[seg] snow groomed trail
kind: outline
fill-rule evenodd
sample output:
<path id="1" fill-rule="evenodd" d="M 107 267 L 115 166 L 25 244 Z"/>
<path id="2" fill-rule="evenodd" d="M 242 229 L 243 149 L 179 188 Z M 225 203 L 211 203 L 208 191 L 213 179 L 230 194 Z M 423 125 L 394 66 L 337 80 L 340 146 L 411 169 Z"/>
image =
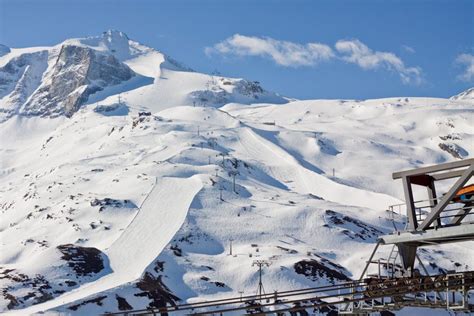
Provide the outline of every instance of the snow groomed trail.
<path id="1" fill-rule="evenodd" d="M 189 208 L 194 197 L 202 189 L 202 183 L 197 177 L 185 178 L 165 178 L 159 179 L 145 200 L 137 215 L 124 232 L 105 252 L 109 259 L 113 272 L 95 281 L 83 285 L 76 289 L 53 300 L 24 309 L 10 312 L 11 315 L 29 315 L 52 309 L 87 297 L 94 294 L 102 292 L 131 281 L 138 279 L 149 264 L 157 257 L 172 238 L 184 222 Z"/>
<path id="2" fill-rule="evenodd" d="M 295 191 L 304 194 L 312 193 L 331 201 L 343 204 L 382 210 L 389 205 L 400 203 L 398 199 L 392 197 L 384 194 L 367 191 L 344 185 L 333 181 L 304 167 L 292 156 L 283 149 L 273 142 L 261 135 L 254 129 L 250 127 L 245 127 L 240 129 L 239 138 L 239 143 L 251 158 L 262 163 L 262 168 L 266 168 L 273 177 L 283 183 L 291 182 Z"/>
<path id="3" fill-rule="evenodd" d="M 142 206 L 141 210 L 133 221 L 123 234 L 112 245 L 106 252 L 111 263 L 111 268 L 115 271 L 125 272 L 129 276 L 133 276 L 135 279 L 139 277 L 143 271 L 156 257 L 169 242 L 181 226 L 185 219 L 189 207 L 194 197 L 202 186 L 201 181 L 196 178 L 190 178 L 186 179 L 178 178 L 161 178 Z"/>

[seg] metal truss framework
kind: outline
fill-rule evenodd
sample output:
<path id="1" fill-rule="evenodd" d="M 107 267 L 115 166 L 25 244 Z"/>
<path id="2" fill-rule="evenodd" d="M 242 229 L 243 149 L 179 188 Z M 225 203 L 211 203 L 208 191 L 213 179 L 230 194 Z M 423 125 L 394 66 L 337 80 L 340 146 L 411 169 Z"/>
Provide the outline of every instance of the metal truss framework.
<path id="1" fill-rule="evenodd" d="M 474 271 L 453 274 L 429 276 L 422 276 L 415 278 L 377 279 L 368 279 L 361 281 L 354 281 L 319 287 L 277 292 L 259 295 L 233 297 L 215 300 L 205 300 L 198 302 L 157 308 L 125 311 L 103 315 L 122 315 L 126 316 L 141 315 L 220 315 L 227 313 L 234 315 L 308 315 L 308 311 L 333 311 L 341 314 L 360 315 L 367 315 L 373 312 L 389 310 L 398 310 L 406 306 L 448 309 L 454 311 L 474 311 L 474 307 L 468 303 L 468 294 L 474 286 Z"/>
<path id="2" fill-rule="evenodd" d="M 408 223 L 404 231 L 398 231 L 393 234 L 380 237 L 380 243 L 385 244 L 392 244 L 397 246 L 404 269 L 412 273 L 416 257 L 417 247 L 438 244 L 449 243 L 468 240 L 474 240 L 474 222 L 468 220 L 474 205 L 473 197 L 458 199 L 458 192 L 472 177 L 474 173 L 474 159 L 464 160 L 393 173 L 393 179 L 401 179 L 403 184 Z M 457 180 L 444 195 L 440 195 L 436 188 L 436 182 L 450 179 Z M 427 199 L 415 202 L 412 185 L 425 186 L 427 193 Z"/>

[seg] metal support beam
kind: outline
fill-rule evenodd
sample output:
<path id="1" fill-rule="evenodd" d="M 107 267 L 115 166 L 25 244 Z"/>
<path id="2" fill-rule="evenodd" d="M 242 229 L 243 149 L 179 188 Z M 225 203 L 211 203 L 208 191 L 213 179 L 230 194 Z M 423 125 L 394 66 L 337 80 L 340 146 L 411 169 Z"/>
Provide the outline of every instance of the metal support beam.
<path id="1" fill-rule="evenodd" d="M 416 257 L 418 261 L 426 276 L 430 276 L 429 272 L 428 271 L 422 261 L 416 253 Z"/>
<path id="2" fill-rule="evenodd" d="M 474 206 L 472 202 L 471 203 L 465 204 L 465 206 L 457 213 L 449 224 L 452 225 L 459 225 L 464 218 L 469 214 L 473 207 Z"/>
<path id="3" fill-rule="evenodd" d="M 454 178 L 459 177 L 463 174 L 464 170 L 464 169 L 460 170 L 456 170 L 447 172 L 439 173 L 432 174 L 431 177 L 436 181 L 444 180 Z"/>
<path id="4" fill-rule="evenodd" d="M 434 207 L 438 204 L 436 199 L 437 197 L 436 190 L 433 178 L 430 177 L 429 182 L 427 188 L 429 203 L 431 211 L 433 211 Z M 437 218 L 435 225 L 435 227 L 440 226 L 441 226 L 441 219 L 439 218 Z"/>
<path id="5" fill-rule="evenodd" d="M 392 178 L 395 179 L 399 179 L 406 176 L 410 176 L 428 174 L 441 171 L 459 168 L 466 167 L 474 165 L 474 158 L 469 158 L 471 159 L 466 159 L 458 161 L 440 164 L 432 166 L 425 167 L 414 169 L 407 170 L 393 173 Z"/>
<path id="6" fill-rule="evenodd" d="M 461 187 L 471 178 L 474 173 L 474 164 L 467 169 L 463 173 L 463 174 L 443 197 L 433 209 L 427 216 L 425 220 L 419 225 L 418 230 L 425 230 L 438 218 L 440 213 L 441 213 L 456 194 Z"/>
<path id="7" fill-rule="evenodd" d="M 418 222 L 417 221 L 415 208 L 413 194 L 411 186 L 410 178 L 408 177 L 403 177 L 402 179 L 406 204 L 408 220 L 409 228 L 411 230 L 416 230 L 418 226 Z"/>
<path id="8" fill-rule="evenodd" d="M 406 243 L 418 245 L 426 245 L 446 243 L 469 240 L 474 240 L 474 222 L 473 224 L 469 224 L 453 226 L 447 226 L 437 229 L 432 229 L 424 231 L 414 231 L 400 232 L 393 234 L 379 237 L 379 241 L 386 245 L 391 244 L 395 244 Z"/>
<path id="9" fill-rule="evenodd" d="M 362 280 L 364 276 L 367 271 L 368 267 L 372 260 L 377 250 L 381 243 L 381 241 L 379 240 L 376 245 L 371 255 L 368 260 L 364 269 L 359 279 L 360 282 Z"/>
<path id="10" fill-rule="evenodd" d="M 405 271 L 409 271 L 410 272 L 410 276 L 412 276 L 415 261 L 416 257 L 417 246 L 415 245 L 410 245 L 403 243 L 399 243 L 401 244 L 397 244 L 398 249 L 403 267 Z"/>

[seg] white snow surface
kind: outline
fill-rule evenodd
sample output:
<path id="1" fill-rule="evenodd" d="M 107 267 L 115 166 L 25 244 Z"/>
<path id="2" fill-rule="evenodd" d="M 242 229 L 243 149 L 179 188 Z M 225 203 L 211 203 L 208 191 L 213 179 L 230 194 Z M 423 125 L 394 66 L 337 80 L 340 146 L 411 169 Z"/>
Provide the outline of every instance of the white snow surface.
<path id="1" fill-rule="evenodd" d="M 159 179 L 145 199 L 138 213 L 117 240 L 112 243 L 105 251 L 111 265 L 111 273 L 97 280 L 84 285 L 40 306 L 34 306 L 29 310 L 19 311 L 20 314 L 27 313 L 49 309 L 84 298 L 138 279 L 147 266 L 152 262 L 168 243 L 183 223 L 189 206 L 194 196 L 201 189 L 201 181 L 196 178 L 172 178 L 164 177 Z M 174 198 L 178 191 L 181 199 Z M 144 241 L 148 244 L 144 252 Z"/>
<path id="2" fill-rule="evenodd" d="M 192 72 L 161 53 L 130 40 L 122 32 L 110 31 L 99 37 L 67 40 L 68 44 L 85 45 L 105 54 L 113 54 L 141 77 L 95 93 L 72 117 L 33 117 L 16 114 L 0 124 L 0 286 L 8 295 L 0 296 L 0 313 L 24 315 L 35 314 L 87 315 L 118 311 L 119 296 L 135 309 L 150 307 L 154 300 L 140 283 L 149 276 L 182 302 L 237 296 L 239 291 L 254 295 L 257 285 L 257 272 L 251 265 L 254 259 L 268 259 L 273 263 L 264 273 L 265 288 L 269 291 L 324 285 L 332 282 L 328 276 L 313 280 L 295 272 L 294 264 L 303 260 L 327 261 L 330 267 L 352 278 L 358 278 L 378 236 L 394 230 L 386 212 L 387 206 L 402 202 L 402 185 L 390 178 L 395 171 L 470 157 L 474 151 L 473 106 L 471 100 L 407 97 L 370 100 L 291 100 L 256 87 L 249 81 Z M 474 255 L 472 241 L 445 247 L 429 247 L 419 255 L 427 262 L 436 262 L 437 266 L 429 266 L 430 272 L 473 269 Z M 98 249 L 104 265 L 100 271 L 80 274 L 63 257 L 57 246 L 69 244 Z M 14 49 L 0 58 L 0 65 L 23 54 L 44 51 L 52 52 L 53 48 Z M 408 315 L 411 310 L 403 310 L 397 313 Z M 390 249 L 381 249 L 385 257 Z"/>
<path id="3" fill-rule="evenodd" d="M 450 98 L 452 100 L 465 100 L 474 101 L 474 87 L 472 87 Z"/>

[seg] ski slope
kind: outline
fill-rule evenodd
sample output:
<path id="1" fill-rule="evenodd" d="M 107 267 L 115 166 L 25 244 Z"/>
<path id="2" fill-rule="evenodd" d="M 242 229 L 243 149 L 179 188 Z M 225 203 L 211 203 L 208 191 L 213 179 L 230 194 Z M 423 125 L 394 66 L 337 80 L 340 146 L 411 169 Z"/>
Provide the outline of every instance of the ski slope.
<path id="1" fill-rule="evenodd" d="M 260 135 L 260 133 L 270 138 L 273 137 L 272 133 L 263 131 L 257 132 L 253 129 L 244 127 L 239 135 L 239 141 L 243 148 L 244 152 L 248 153 L 251 158 L 260 162 L 268 171 L 272 176 L 282 182 L 292 182 L 291 189 L 301 194 L 316 194 L 327 200 L 343 204 L 376 209 L 382 209 L 388 205 L 400 204 L 400 200 L 386 195 L 362 190 L 337 183 L 313 171 L 303 167 L 296 159 L 278 146 L 275 143 Z"/>
<path id="2" fill-rule="evenodd" d="M 184 179 L 176 178 L 160 178 L 146 198 L 135 218 L 122 234 L 105 252 L 109 260 L 112 269 L 111 273 L 93 282 L 84 285 L 64 295 L 58 297 L 54 300 L 25 309 L 12 314 L 24 315 L 39 312 L 82 299 L 89 296 L 137 279 L 145 269 L 170 241 L 182 224 L 185 218 L 189 207 L 195 195 L 201 188 L 201 181 L 197 178 Z M 178 200 L 175 194 L 179 191 L 180 195 Z"/>
<path id="3" fill-rule="evenodd" d="M 17 212 L 4 211 L 6 216 L 1 239 L 14 246 L 19 256 L 8 255 L 12 250 L 4 244 L 2 266 L 20 268 L 26 275 L 41 274 L 48 279 L 53 289 L 64 289 L 63 283 L 71 272 L 59 258 L 54 246 L 86 239 L 82 244 L 101 249 L 108 259 L 111 272 L 91 278 L 77 277 L 82 283 L 47 302 L 9 312 L 23 315 L 41 312 L 85 315 L 117 310 L 116 295 L 124 298 L 134 308 L 144 308 L 154 300 L 141 296 L 140 281 L 147 274 L 159 277 L 169 290 L 183 301 L 230 296 L 242 290 L 252 294 L 257 276 L 251 264 L 255 258 L 272 258 L 274 263 L 264 275 L 267 288 L 301 288 L 331 282 L 324 278 L 314 281 L 294 272 L 293 265 L 303 260 L 323 258 L 341 266 L 341 273 L 354 278 L 361 272 L 363 259 L 369 255 L 378 234 L 390 232 L 393 227 L 384 210 L 399 201 L 398 184 L 390 180 L 390 171 L 409 167 L 414 159 L 432 161 L 431 152 L 448 160 L 450 154 L 442 151 L 430 139 L 432 134 L 423 127 L 416 135 L 420 138 L 414 145 L 410 134 L 398 134 L 401 140 L 387 140 L 374 132 L 379 128 L 366 120 L 366 129 L 351 129 L 352 143 L 338 126 L 340 120 L 307 118 L 305 124 L 296 123 L 309 110 L 318 111 L 319 105 L 297 103 L 284 105 L 234 105 L 223 108 L 183 106 L 171 107 L 148 116 L 141 116 L 132 107 L 127 115 L 107 116 L 95 112 L 93 107 L 87 107 L 71 119 L 44 126 L 42 119 L 29 122 L 29 129 L 39 131 L 35 137 L 26 137 L 24 127 L 19 135 L 6 140 L 4 184 L 2 191 L 15 199 Z M 437 113 L 432 124 L 439 127 L 438 136 L 456 133 L 463 139 L 455 140 L 469 152 L 473 151 L 468 121 L 472 113 L 463 109 L 464 105 L 454 102 Z M 425 253 L 422 257 L 449 269 L 468 266 L 473 258 L 467 256 L 468 243 Z M 95 196 L 130 200 L 141 207 L 139 212 L 111 207 L 99 213 L 89 203 Z M 33 212 L 34 221 L 59 237 L 53 238 L 43 230 L 36 229 L 28 215 L 34 205 L 48 205 L 51 198 L 56 205 L 83 210 L 66 216 L 74 221 L 68 223 L 61 208 L 54 207 L 40 213 Z M 369 157 L 377 157 L 378 163 L 369 166 L 376 171 L 366 174 L 373 182 L 367 182 L 367 178 L 357 178 Z M 405 113 L 414 109 L 401 107 L 396 113 L 380 114 L 376 120 L 411 117 Z M 47 265 L 32 266 L 27 258 L 32 255 L 48 258 Z M 27 239 L 48 240 L 48 248 L 31 243 L 17 245 Z M 18 130 L 13 121 L 2 125 L 3 131 Z M 342 104 L 332 115 L 336 116 L 352 105 Z M 63 184 L 55 191 L 47 190 L 52 181 Z M 233 190 L 231 171 L 236 173 L 236 193 Z M 230 237 L 236 257 L 228 255 Z M 100 305 L 87 302 L 106 296 Z M 278 122 L 274 125 L 265 124 L 273 115 Z M 76 196 L 81 192 L 83 196 L 70 200 L 63 192 Z M 353 122 L 347 118 L 345 125 L 358 125 L 356 116 Z M 429 111 L 430 105 L 417 108 L 420 113 Z M 331 166 L 337 166 L 336 177 L 331 176 Z M 33 197 L 22 201 L 25 190 Z M 386 153 L 403 148 L 396 156 Z M 47 220 L 43 212 L 48 212 L 54 219 Z M 74 222 L 82 228 L 78 232 L 74 228 Z M 298 118 L 285 114 L 291 110 Z M 69 309 L 83 303 L 77 311 Z M 22 159 L 15 159 L 17 153 L 22 153 Z M 378 190 L 370 190 L 375 182 Z M 386 147 L 379 152 L 380 143 Z M 98 228 L 89 228 L 93 222 Z M 20 287 L 11 294 L 20 293 Z M 10 205 L 8 199 L 1 204 Z M 17 223 L 12 229 L 8 224 Z"/>
<path id="4" fill-rule="evenodd" d="M 12 49 L 0 58 L 0 68 L 12 62 L 13 74 L 4 75 L 8 82 L 0 101 L 0 109 L 4 110 L 0 130 L 0 313 L 20 315 L 38 314 L 89 315 L 158 306 L 255 293 L 259 275 L 252 264 L 255 259 L 269 260 L 273 264 L 264 271 L 265 290 L 295 289 L 335 283 L 345 278 L 357 278 L 378 237 L 394 230 L 386 210 L 389 205 L 400 203 L 403 196 L 401 184 L 391 179 L 391 172 L 471 157 L 474 151 L 473 106 L 470 90 L 451 99 L 402 97 L 371 100 L 294 100 L 263 89 L 260 84 L 249 80 L 193 72 L 163 53 L 131 40 L 122 32 L 110 31 L 100 36 L 69 40 L 51 47 Z M 129 80 L 106 81 L 101 90 L 90 95 L 72 116 L 28 116 L 20 110 L 40 86 L 49 87 L 55 72 L 57 56 L 64 44 L 89 49 L 99 56 L 115 56 L 117 69 L 131 69 L 133 75 Z M 472 241 L 447 247 L 430 247 L 419 254 L 431 272 L 473 269 Z M 67 244 L 87 254 L 77 258 L 60 252 Z M 90 262 L 101 259 L 103 269 L 82 272 Z M 26 89 L 19 78 L 29 78 L 28 67 L 36 72 Z M 308 262 L 320 265 L 300 270 L 295 268 Z M 87 257 L 88 250 L 98 253 L 97 258 Z M 396 217 L 396 224 L 401 227 L 405 218 Z M 381 249 L 381 254 L 387 256 L 390 249 Z M 47 95 L 53 100 L 61 95 Z"/>

